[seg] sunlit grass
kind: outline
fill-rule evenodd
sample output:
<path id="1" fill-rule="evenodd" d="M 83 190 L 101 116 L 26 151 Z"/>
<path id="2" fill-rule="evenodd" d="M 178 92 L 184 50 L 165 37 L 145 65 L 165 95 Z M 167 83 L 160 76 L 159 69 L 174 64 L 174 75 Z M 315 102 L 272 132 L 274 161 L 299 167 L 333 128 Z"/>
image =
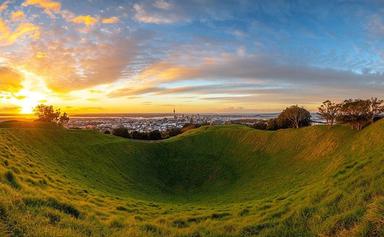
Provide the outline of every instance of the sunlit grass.
<path id="1" fill-rule="evenodd" d="M 260 131 L 240 126 L 204 127 L 161 142 L 132 141 L 89 131 L 68 130 L 36 123 L 4 123 L 0 129 L 0 236 L 12 233 L 16 236 L 201 236 L 382 236 L 384 232 L 383 220 L 384 202 L 383 170 L 384 156 L 384 122 L 379 122 L 359 132 L 340 126 L 335 127 L 317 126 L 294 130 Z"/>

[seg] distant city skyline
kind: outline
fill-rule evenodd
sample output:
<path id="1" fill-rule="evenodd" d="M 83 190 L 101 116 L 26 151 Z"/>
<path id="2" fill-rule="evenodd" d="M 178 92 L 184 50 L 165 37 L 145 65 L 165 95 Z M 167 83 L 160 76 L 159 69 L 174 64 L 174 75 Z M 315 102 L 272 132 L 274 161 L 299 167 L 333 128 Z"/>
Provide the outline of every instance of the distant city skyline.
<path id="1" fill-rule="evenodd" d="M 41 103 L 52 104 L 72 114 L 101 113 L 171 113 L 175 108 L 177 113 L 247 113 L 278 112 L 290 105 L 297 104 L 313 112 L 326 99 L 339 101 L 350 98 L 382 97 L 384 89 L 384 3 L 380 1 L 253 1 L 249 0 L 229 1 L 212 0 L 208 1 L 145 0 L 141 1 L 117 0 L 110 1 L 102 0 L 75 1 L 71 0 L 0 0 L 0 114 L 31 114 L 34 106 Z"/>

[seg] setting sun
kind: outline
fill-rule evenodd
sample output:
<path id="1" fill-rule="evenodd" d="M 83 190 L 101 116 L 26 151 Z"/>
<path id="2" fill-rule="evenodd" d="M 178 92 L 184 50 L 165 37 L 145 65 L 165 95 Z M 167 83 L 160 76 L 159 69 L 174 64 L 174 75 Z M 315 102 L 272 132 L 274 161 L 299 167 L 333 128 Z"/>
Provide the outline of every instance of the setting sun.
<path id="1" fill-rule="evenodd" d="M 18 102 L 20 106 L 21 110 L 20 111 L 21 114 L 29 114 L 33 113 L 33 110 L 37 105 L 43 101 L 44 96 L 41 94 L 37 92 L 25 91 L 23 93 L 23 91 L 19 94 L 23 95 L 24 98 L 23 98 Z"/>
<path id="2" fill-rule="evenodd" d="M 19 91 L 18 91 L 12 99 L 13 103 L 20 107 L 19 112 L 21 114 L 32 114 L 34 109 L 37 105 L 46 101 L 47 94 L 49 93 L 49 90 L 47 89 L 43 79 L 37 75 L 26 70 L 22 68 L 17 68 L 23 79 L 20 85 L 23 88 Z"/>

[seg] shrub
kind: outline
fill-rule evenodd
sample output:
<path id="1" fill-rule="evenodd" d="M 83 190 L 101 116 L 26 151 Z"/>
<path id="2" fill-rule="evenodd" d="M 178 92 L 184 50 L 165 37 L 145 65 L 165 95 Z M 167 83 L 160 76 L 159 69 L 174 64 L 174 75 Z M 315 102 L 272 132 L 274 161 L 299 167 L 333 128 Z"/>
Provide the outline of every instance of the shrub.
<path id="1" fill-rule="evenodd" d="M 268 125 L 268 122 L 266 121 L 257 121 L 252 125 L 250 126 L 253 128 L 263 130 L 267 129 Z"/>
<path id="2" fill-rule="evenodd" d="M 150 132 L 149 131 L 148 138 L 150 140 L 158 140 L 162 139 L 162 135 L 160 131 L 159 130 L 155 130 Z"/>
<path id="3" fill-rule="evenodd" d="M 267 125 L 266 129 L 269 130 L 275 130 L 279 129 L 279 126 L 276 118 L 272 119 L 271 119 L 267 121 Z"/>
<path id="4" fill-rule="evenodd" d="M 113 129 L 112 133 L 113 135 L 122 137 L 126 138 L 130 138 L 130 135 L 127 128 L 122 127 L 118 127 L 120 128 Z"/>

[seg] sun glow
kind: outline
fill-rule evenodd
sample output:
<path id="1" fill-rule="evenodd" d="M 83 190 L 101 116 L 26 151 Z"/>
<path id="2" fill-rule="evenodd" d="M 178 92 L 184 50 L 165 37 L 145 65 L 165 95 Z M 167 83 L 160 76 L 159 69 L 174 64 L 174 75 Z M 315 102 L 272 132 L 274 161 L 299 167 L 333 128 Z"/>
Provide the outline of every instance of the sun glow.
<path id="1" fill-rule="evenodd" d="M 23 74 L 24 78 L 23 85 L 23 89 L 17 93 L 17 100 L 16 104 L 20 107 L 20 114 L 32 114 L 34 109 L 37 105 L 46 101 L 47 95 L 49 92 L 45 84 L 44 80 L 40 77 L 28 71 L 21 69 L 18 70 Z"/>
<path id="2" fill-rule="evenodd" d="M 22 98 L 18 103 L 20 107 L 21 108 L 20 113 L 25 114 L 29 114 L 33 113 L 33 109 L 44 100 L 44 95 L 40 94 L 42 93 L 36 92 L 27 91 L 22 90 L 20 93 L 20 94 Z"/>

